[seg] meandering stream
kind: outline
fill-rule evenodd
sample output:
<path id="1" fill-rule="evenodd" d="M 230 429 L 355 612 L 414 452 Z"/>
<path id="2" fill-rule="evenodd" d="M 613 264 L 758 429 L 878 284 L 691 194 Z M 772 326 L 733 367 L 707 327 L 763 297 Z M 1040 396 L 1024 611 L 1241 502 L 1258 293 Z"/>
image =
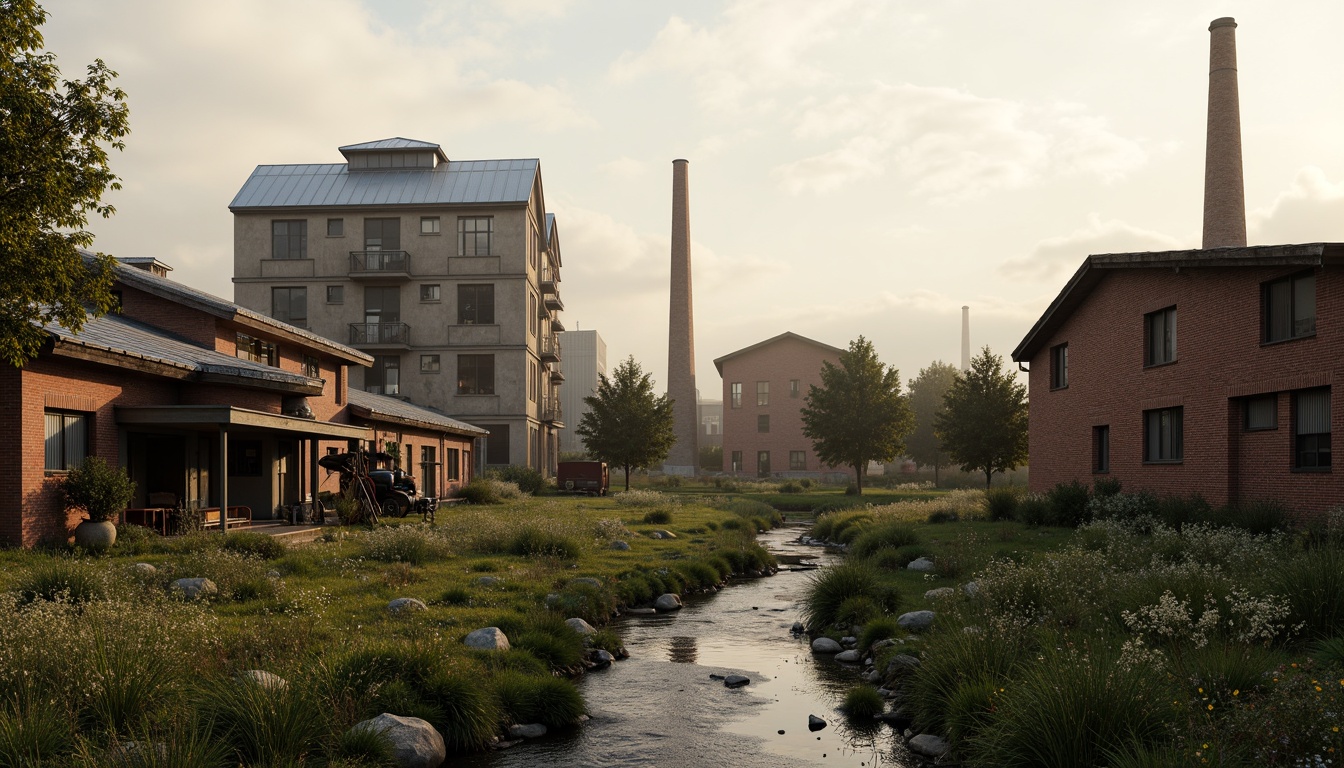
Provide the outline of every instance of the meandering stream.
<path id="1" fill-rule="evenodd" d="M 605 670 L 588 674 L 579 683 L 593 719 L 581 728 L 452 763 L 497 768 L 516 766 L 693 766 L 723 764 L 735 768 L 789 766 L 915 766 L 903 744 L 886 725 L 850 727 L 836 708 L 855 680 L 855 670 L 811 654 L 807 640 L 790 634 L 809 573 L 785 567 L 774 577 L 736 581 L 718 593 L 688 599 L 685 608 L 675 614 L 621 618 L 616 625 L 632 657 Z M 801 528 L 791 526 L 761 535 L 760 542 L 776 554 L 805 556 L 824 567 L 829 559 L 819 549 L 794 544 Z M 745 688 L 729 689 L 709 675 L 746 674 L 753 681 Z M 809 713 L 825 718 L 828 727 L 814 733 L 808 730 Z"/>

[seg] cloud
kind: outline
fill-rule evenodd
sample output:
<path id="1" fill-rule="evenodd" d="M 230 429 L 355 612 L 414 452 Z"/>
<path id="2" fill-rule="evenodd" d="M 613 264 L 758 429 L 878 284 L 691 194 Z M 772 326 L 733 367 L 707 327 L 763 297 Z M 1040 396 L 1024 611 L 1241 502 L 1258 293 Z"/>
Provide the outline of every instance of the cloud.
<path id="1" fill-rule="evenodd" d="M 909 183 L 910 194 L 946 201 L 980 196 L 994 189 L 1017 189 L 1048 178 L 1088 175 L 1112 183 L 1147 161 L 1148 153 L 1141 144 L 1113 133 L 1101 117 L 1085 114 L 1077 105 L 1058 105 L 1042 108 L 1005 99 L 987 98 L 952 88 L 876 83 L 866 90 L 807 103 L 795 117 L 795 136 L 802 140 L 838 144 L 833 149 L 775 167 L 774 174 L 792 193 L 832 191 L 856 180 L 892 173 Z"/>
<path id="2" fill-rule="evenodd" d="M 1248 218 L 1248 240 L 1253 243 L 1272 244 L 1318 242 L 1338 242 L 1344 240 L 1344 182 L 1331 182 L 1323 170 L 1314 166 L 1307 166 L 1299 170 L 1292 184 L 1268 206 L 1251 212 Z"/>
<path id="3" fill-rule="evenodd" d="M 625 180 L 637 179 L 647 172 L 648 167 L 647 163 L 627 156 L 622 156 L 615 159 L 599 165 L 597 170 L 610 177 Z"/>
<path id="4" fill-rule="evenodd" d="M 1076 270 L 1087 256 L 1093 254 L 1175 250 L 1191 246 L 1170 235 L 1140 228 L 1119 220 L 1102 220 L 1096 213 L 1089 215 L 1086 225 L 1066 235 L 1047 238 L 1037 243 L 1030 255 L 1007 260 L 999 268 L 1000 274 L 1013 279 L 1034 280 L 1045 280 Z"/>

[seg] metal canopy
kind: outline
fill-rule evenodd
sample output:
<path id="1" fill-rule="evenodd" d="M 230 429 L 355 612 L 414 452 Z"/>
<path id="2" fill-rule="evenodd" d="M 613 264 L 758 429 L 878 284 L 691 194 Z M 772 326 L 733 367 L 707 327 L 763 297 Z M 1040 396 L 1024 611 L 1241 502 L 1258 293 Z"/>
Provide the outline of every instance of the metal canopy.
<path id="1" fill-rule="evenodd" d="M 185 405 L 181 406 L 114 407 L 115 421 L 120 425 L 171 426 L 181 428 L 217 428 L 223 426 L 281 432 L 303 437 L 317 437 L 337 439 L 368 439 L 373 431 L 366 427 L 303 419 L 222 405 Z"/>

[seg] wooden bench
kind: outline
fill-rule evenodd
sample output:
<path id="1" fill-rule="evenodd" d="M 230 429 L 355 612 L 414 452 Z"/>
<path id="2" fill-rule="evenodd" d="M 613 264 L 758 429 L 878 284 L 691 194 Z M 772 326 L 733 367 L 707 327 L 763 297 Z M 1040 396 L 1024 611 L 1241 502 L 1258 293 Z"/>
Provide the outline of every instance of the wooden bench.
<path id="1" fill-rule="evenodd" d="M 252 510 L 246 506 L 229 506 L 227 522 L 230 528 L 236 526 L 250 526 L 252 522 Z M 199 510 L 202 516 L 202 528 L 214 528 L 220 526 L 220 507 L 206 507 Z"/>

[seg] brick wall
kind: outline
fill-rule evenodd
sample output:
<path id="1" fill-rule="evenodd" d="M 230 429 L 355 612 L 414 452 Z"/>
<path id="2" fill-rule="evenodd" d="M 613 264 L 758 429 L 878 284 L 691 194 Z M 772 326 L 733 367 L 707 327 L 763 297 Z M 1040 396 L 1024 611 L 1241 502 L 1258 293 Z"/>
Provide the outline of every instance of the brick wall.
<path id="1" fill-rule="evenodd" d="M 1147 489 L 1162 494 L 1199 494 L 1214 504 L 1253 499 L 1274 499 L 1308 513 L 1344 503 L 1344 479 L 1339 472 L 1293 472 L 1293 428 L 1290 391 L 1323 386 L 1332 387 L 1332 434 L 1340 434 L 1344 424 L 1344 401 L 1334 384 L 1344 357 L 1344 274 L 1316 269 L 1316 336 L 1261 345 L 1261 283 L 1299 272 L 1298 268 L 1246 267 L 1171 270 L 1155 268 L 1107 270 L 1106 277 L 1030 360 L 1030 484 L 1038 492 L 1070 479 L 1090 483 L 1093 477 L 1093 427 L 1110 425 L 1110 473 L 1129 490 Z M 1144 410 L 1182 406 L 1184 460 L 1170 464 L 1143 463 Z M 1177 309 L 1176 361 L 1169 364 L 1144 368 L 1145 314 L 1174 305 Z M 1277 428 L 1252 433 L 1244 430 L 1244 397 L 1279 392 Z M 1069 372 L 1067 388 L 1050 390 L 1050 348 L 1068 343 Z"/>

